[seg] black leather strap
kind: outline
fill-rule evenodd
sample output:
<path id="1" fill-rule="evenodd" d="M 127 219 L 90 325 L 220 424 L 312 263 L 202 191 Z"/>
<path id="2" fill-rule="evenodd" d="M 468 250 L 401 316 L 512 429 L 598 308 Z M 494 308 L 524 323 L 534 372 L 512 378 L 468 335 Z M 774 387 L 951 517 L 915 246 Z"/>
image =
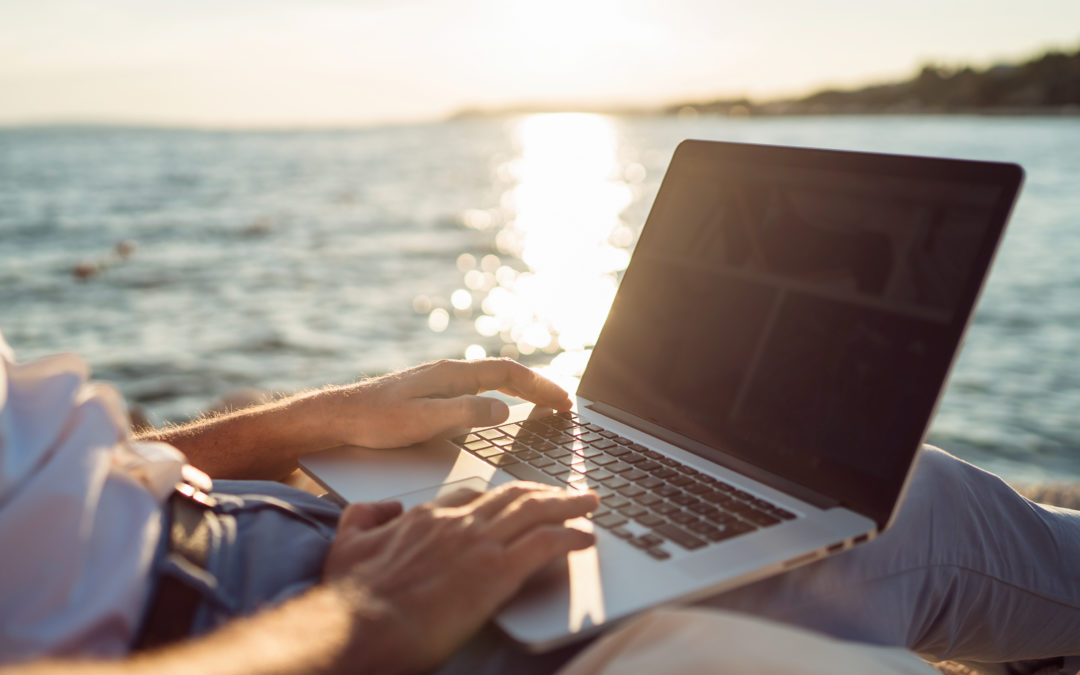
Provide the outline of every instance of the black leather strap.
<path id="1" fill-rule="evenodd" d="M 133 649 L 139 651 L 154 648 L 184 639 L 189 635 L 196 611 L 202 598 L 201 593 L 173 575 L 163 572 L 158 578 L 153 597 Z M 168 533 L 169 539 L 167 555 L 178 556 L 201 569 L 205 569 L 209 550 L 213 498 L 187 483 L 181 483 L 170 497 L 166 506 L 169 514 Z"/>

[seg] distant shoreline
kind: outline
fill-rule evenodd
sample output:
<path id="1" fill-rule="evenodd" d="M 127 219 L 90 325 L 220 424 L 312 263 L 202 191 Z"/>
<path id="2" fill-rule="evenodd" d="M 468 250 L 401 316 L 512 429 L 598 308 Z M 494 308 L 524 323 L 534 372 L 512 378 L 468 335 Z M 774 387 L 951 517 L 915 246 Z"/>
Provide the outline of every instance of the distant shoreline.
<path id="1" fill-rule="evenodd" d="M 113 121 L 57 120 L 50 122 L 0 124 L 0 130 L 63 129 L 164 130 L 222 132 L 293 132 L 372 129 L 414 126 L 448 121 L 492 118 L 536 114 L 573 112 L 617 116 L 679 116 L 710 115 L 734 118 L 832 116 L 916 116 L 921 115 L 1023 117 L 1041 116 L 1058 118 L 1080 116 L 1080 48 L 1072 54 L 1053 50 L 1018 64 L 1001 64 L 980 70 L 967 67 L 924 66 L 911 78 L 897 82 L 876 84 L 852 89 L 824 89 L 804 97 L 759 101 L 743 96 L 684 101 L 654 105 L 611 105 L 570 101 L 554 103 L 525 102 L 495 107 L 469 107 L 447 116 L 428 119 L 318 125 L 286 124 L 248 126 L 232 124 L 189 124 L 174 122 L 148 123 Z"/>
<path id="2" fill-rule="evenodd" d="M 824 89 L 803 97 L 756 102 L 745 96 L 678 102 L 654 108 L 634 107 L 562 105 L 558 106 L 525 104 L 492 110 L 474 109 L 458 112 L 453 118 L 533 113 L 561 109 L 617 115 L 650 113 L 655 114 L 708 114 L 732 117 L 760 117 L 826 115 L 919 115 L 1080 116 L 1080 48 L 1074 53 L 1049 51 L 1019 64 L 1001 64 L 981 70 L 965 67 L 953 68 L 926 64 L 913 77 L 899 82 L 875 84 L 853 89 Z"/>

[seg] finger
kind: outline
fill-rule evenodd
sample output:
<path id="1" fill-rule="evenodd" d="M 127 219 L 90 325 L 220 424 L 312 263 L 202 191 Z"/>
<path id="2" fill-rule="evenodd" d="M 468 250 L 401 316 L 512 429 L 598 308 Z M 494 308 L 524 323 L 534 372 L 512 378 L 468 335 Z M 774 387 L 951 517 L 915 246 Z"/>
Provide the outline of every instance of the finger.
<path id="1" fill-rule="evenodd" d="M 445 507 L 458 507 L 463 506 L 474 501 L 484 493 L 474 489 L 466 487 L 461 487 L 450 492 L 439 496 L 434 501 L 435 504 Z"/>
<path id="2" fill-rule="evenodd" d="M 573 518 L 581 517 L 596 509 L 598 502 L 596 495 L 591 493 L 575 493 L 560 491 L 547 493 L 534 492 L 520 497 L 489 522 L 486 534 L 497 541 L 509 543 L 539 527 L 562 523 Z"/>
<path id="3" fill-rule="evenodd" d="M 565 556 L 572 551 L 585 549 L 595 544 L 596 539 L 594 534 L 563 525 L 547 525 L 533 529 L 507 547 L 505 570 L 512 576 L 515 587 L 519 586 L 527 579 L 553 560 Z"/>
<path id="4" fill-rule="evenodd" d="M 403 510 L 402 503 L 395 501 L 386 501 L 371 503 L 353 503 L 346 507 L 339 520 L 338 526 L 339 532 L 350 531 L 363 531 L 375 528 L 391 520 L 401 514 Z"/>
<path id="5" fill-rule="evenodd" d="M 486 493 L 483 499 L 479 500 L 475 505 L 473 512 L 477 516 L 489 519 L 495 516 L 518 500 L 530 494 L 537 493 L 549 493 L 566 492 L 559 488 L 545 484 L 523 481 L 516 481 L 499 487 Z"/>
<path id="6" fill-rule="evenodd" d="M 506 421 L 509 416 L 509 408 L 504 402 L 484 396 L 459 396 L 452 398 L 423 398 L 414 400 L 414 404 L 417 408 L 416 417 L 422 429 L 420 434 L 426 438 L 438 436 L 452 436 L 470 428 L 496 425 Z"/>
<path id="7" fill-rule="evenodd" d="M 416 376 L 411 379 L 412 392 L 414 396 L 431 396 L 454 397 L 486 391 L 503 391 L 537 404 L 560 410 L 568 410 L 573 406 L 566 391 L 551 381 L 521 364 L 508 359 L 483 359 L 472 361 L 439 361 L 425 368 L 416 370 Z"/>

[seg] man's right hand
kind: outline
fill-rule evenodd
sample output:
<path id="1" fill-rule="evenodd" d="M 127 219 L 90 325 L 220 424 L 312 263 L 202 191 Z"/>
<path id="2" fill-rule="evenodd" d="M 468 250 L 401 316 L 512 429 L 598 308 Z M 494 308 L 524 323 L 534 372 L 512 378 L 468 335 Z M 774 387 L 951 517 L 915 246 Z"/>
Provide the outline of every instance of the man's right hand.
<path id="1" fill-rule="evenodd" d="M 356 604 L 362 629 L 375 632 L 363 637 L 360 657 L 373 671 L 406 672 L 429 668 L 441 662 L 478 629 L 521 587 L 525 580 L 553 560 L 594 544 L 594 535 L 568 526 L 565 521 L 585 515 L 598 506 L 595 494 L 576 493 L 537 484 L 517 482 L 483 493 L 462 489 L 402 514 L 400 504 L 352 504 L 343 514 L 324 571 L 325 581 L 342 589 Z"/>

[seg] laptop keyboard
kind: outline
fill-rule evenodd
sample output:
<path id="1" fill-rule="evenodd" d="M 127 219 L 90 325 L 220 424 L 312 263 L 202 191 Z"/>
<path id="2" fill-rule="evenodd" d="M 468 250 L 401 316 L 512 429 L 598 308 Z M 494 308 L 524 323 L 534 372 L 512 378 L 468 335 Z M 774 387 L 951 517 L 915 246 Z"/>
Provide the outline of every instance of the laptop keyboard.
<path id="1" fill-rule="evenodd" d="M 590 515 L 591 521 L 659 560 L 670 559 L 673 545 L 691 551 L 794 518 L 795 514 L 594 424 L 584 423 L 573 413 L 559 413 L 550 416 L 486 429 L 454 439 L 454 443 L 487 462 L 505 470 L 517 478 L 596 491 L 600 498 L 600 507 Z"/>

